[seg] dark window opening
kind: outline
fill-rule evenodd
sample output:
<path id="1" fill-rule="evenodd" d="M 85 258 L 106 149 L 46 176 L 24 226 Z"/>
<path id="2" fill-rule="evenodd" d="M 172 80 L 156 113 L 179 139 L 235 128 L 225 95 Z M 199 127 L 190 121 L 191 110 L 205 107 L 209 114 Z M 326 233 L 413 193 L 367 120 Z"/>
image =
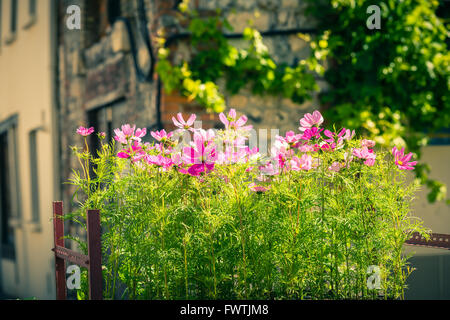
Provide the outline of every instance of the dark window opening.
<path id="1" fill-rule="evenodd" d="M 87 116 L 89 125 L 89 127 L 94 127 L 96 133 L 105 132 L 105 137 L 104 141 L 109 142 L 113 136 L 112 119 L 112 106 L 105 106 L 88 112 Z M 89 149 L 90 147 L 92 151 L 99 150 L 100 146 L 99 138 L 96 134 L 91 135 L 90 144 Z"/>
<path id="2" fill-rule="evenodd" d="M 36 14 L 36 0 L 29 0 L 29 15 L 31 16 L 35 16 Z"/>
<path id="3" fill-rule="evenodd" d="M 0 134 L 0 144 L 2 151 L 0 154 L 0 220 L 1 228 L 0 232 L 1 236 L 2 258 L 11 259 L 15 259 L 14 238 L 14 231 L 10 224 L 12 216 L 13 205 L 12 200 L 12 190 L 11 185 L 12 185 L 10 173 L 12 168 L 10 164 L 9 153 L 12 151 L 9 142 L 8 132 L 6 131 Z"/>
<path id="4" fill-rule="evenodd" d="M 17 25 L 18 7 L 17 9 L 18 4 L 17 0 L 11 0 L 11 11 L 10 30 L 13 35 L 17 30 Z"/>
<path id="5" fill-rule="evenodd" d="M 97 133 L 101 132 L 105 132 L 105 139 L 103 140 L 103 144 L 110 143 L 114 136 L 114 129 L 120 127 L 127 114 L 125 99 L 121 98 L 113 102 L 96 108 L 91 110 L 87 113 L 88 127 L 94 127 L 95 133 L 90 136 L 89 147 L 92 153 L 97 157 L 97 151 L 100 150 L 101 146 L 100 140 Z M 91 177 L 95 176 L 91 169 L 90 173 Z"/>
<path id="6" fill-rule="evenodd" d="M 120 0 L 108 0 L 107 5 L 108 23 L 111 25 L 113 25 L 116 19 L 121 16 L 121 7 Z"/>
<path id="7" fill-rule="evenodd" d="M 107 32 L 108 28 L 112 26 L 117 17 L 121 15 L 121 0 L 98 0 L 96 1 L 87 1 L 86 6 L 86 26 L 87 32 L 86 47 L 88 47 L 99 41 Z"/>

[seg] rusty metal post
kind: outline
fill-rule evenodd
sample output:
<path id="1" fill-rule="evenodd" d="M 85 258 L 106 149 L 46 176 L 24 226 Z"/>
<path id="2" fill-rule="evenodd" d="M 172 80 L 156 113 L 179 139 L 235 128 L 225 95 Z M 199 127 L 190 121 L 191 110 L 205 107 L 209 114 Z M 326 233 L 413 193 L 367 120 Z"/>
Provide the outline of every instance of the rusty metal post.
<path id="1" fill-rule="evenodd" d="M 63 205 L 62 201 L 54 201 L 53 204 L 53 214 L 54 236 L 54 246 L 64 247 L 64 223 L 62 218 L 63 214 Z M 66 265 L 65 260 L 57 256 L 55 251 L 55 265 L 56 287 L 56 296 L 57 300 L 66 300 Z"/>
<path id="2" fill-rule="evenodd" d="M 100 214 L 99 210 L 87 210 L 87 227 L 88 247 L 89 267 L 88 265 L 89 287 L 89 296 L 91 300 L 102 300 L 103 296 L 103 286 L 101 254 L 101 235 L 100 218 Z"/>

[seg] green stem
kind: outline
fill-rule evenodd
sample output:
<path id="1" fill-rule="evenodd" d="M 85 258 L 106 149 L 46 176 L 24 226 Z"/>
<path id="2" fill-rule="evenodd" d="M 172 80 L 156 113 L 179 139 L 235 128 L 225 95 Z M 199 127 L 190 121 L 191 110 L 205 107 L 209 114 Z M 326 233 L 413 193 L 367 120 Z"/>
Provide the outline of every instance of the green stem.
<path id="1" fill-rule="evenodd" d="M 245 240 L 245 236 L 243 228 L 242 210 L 240 201 L 236 186 L 233 182 L 233 186 L 237 204 L 238 204 L 239 214 L 241 238 L 242 253 L 243 261 L 244 284 L 245 294 L 246 298 L 248 298 L 247 282 L 246 261 Z"/>

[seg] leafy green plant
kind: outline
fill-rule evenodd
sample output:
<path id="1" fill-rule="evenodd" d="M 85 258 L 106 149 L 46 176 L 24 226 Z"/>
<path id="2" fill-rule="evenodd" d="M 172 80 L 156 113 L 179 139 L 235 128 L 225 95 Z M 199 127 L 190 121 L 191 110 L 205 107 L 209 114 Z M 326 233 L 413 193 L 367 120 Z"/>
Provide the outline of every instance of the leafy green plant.
<path id="1" fill-rule="evenodd" d="M 447 27 L 435 14 L 439 1 L 398 0 L 382 0 L 374 1 L 362 0 L 350 1 L 346 0 L 316 1 L 310 0 L 308 13 L 317 18 L 319 34 L 328 33 L 327 43 L 330 66 L 325 73 L 325 79 L 330 85 L 330 90 L 321 94 L 321 100 L 324 105 L 333 105 L 324 113 L 328 119 L 340 125 L 354 127 L 384 146 L 401 145 L 406 146 L 420 157 L 421 148 L 429 143 L 429 134 L 450 126 L 450 106 L 449 95 L 450 55 L 445 41 L 449 35 Z M 430 188 L 429 201 L 444 200 L 446 196 L 445 185 L 428 177 L 430 167 L 422 162 L 415 171 L 419 180 Z M 369 30 L 366 26 L 366 21 L 369 16 L 366 10 L 369 5 L 378 5 L 381 10 L 381 29 Z"/>
<path id="2" fill-rule="evenodd" d="M 314 78 L 314 74 L 322 74 L 324 70 L 318 58 L 302 59 L 297 65 L 292 67 L 285 64 L 277 65 L 271 57 L 266 46 L 264 45 L 261 34 L 255 29 L 248 27 L 244 30 L 242 39 L 249 45 L 244 49 L 238 49 L 230 44 L 223 31 L 232 31 L 232 27 L 227 20 L 219 15 L 211 17 L 201 17 L 194 11 L 184 10 L 184 19 L 189 21 L 191 56 L 189 61 L 183 61 L 178 65 L 172 65 L 169 49 L 164 47 L 165 40 L 160 38 L 161 47 L 158 52 L 158 64 L 156 69 L 167 91 L 178 90 L 184 95 L 192 100 L 195 100 L 210 111 L 221 112 L 225 109 L 225 101 L 216 83 L 220 79 L 226 79 L 226 90 L 231 94 L 236 94 L 248 84 L 253 94 L 264 95 L 264 94 L 281 95 L 296 102 L 301 103 L 310 98 L 312 93 L 319 90 Z"/>
<path id="3" fill-rule="evenodd" d="M 402 246 L 413 232 L 427 233 L 420 220 L 412 216 L 410 206 L 417 183 L 407 184 L 405 170 L 412 170 L 417 163 L 401 150 L 386 151 L 373 149 L 374 141 L 354 138 L 355 133 L 345 129 L 329 131 L 320 127 L 323 121 L 320 113 L 307 114 L 300 122 L 300 133 L 288 132 L 285 137 L 277 136 L 270 155 L 264 155 L 246 145 L 251 129 L 245 116 L 238 117 L 233 109 L 226 115 L 221 113 L 220 118 L 226 128 L 216 131 L 193 128 L 194 114 L 186 122 L 179 113 L 173 123 L 179 129 L 168 133 L 163 130 L 151 132 L 157 143 L 145 143 L 141 140 L 146 134 L 146 130 L 127 125 L 115 130 L 115 140 L 109 144 L 102 143 L 95 157 L 86 145 L 83 150 L 72 148 L 80 161 L 81 171 L 75 170 L 70 182 L 78 188 L 74 197 L 79 208 L 65 217 L 85 227 L 85 209 L 95 208 L 101 211 L 103 266 L 105 285 L 104 298 L 111 299 L 403 299 L 406 279 L 412 270 L 408 264 L 408 257 L 402 254 Z M 375 265 L 380 286 L 370 286 L 368 273 Z M 83 274 L 82 288 L 77 297 L 86 298 L 86 274 Z M 93 131 L 80 128 L 79 133 L 86 137 Z M 82 250 L 86 249 L 85 243 L 78 240 Z"/>

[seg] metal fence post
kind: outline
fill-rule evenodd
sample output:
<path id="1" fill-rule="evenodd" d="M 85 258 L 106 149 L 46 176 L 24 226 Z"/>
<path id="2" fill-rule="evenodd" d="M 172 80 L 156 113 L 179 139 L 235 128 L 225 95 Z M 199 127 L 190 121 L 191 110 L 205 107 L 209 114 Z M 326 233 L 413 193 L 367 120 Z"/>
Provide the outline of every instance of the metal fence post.
<path id="1" fill-rule="evenodd" d="M 101 237 L 100 214 L 99 210 L 87 210 L 87 231 L 88 255 L 81 254 L 75 251 L 65 248 L 64 241 L 63 202 L 59 201 L 54 201 L 53 206 L 54 244 L 55 262 L 56 290 L 56 298 L 59 300 L 66 300 L 66 260 L 80 266 L 88 269 L 89 285 L 89 298 L 92 300 L 102 300 L 103 296 L 102 258 L 101 253 Z"/>

